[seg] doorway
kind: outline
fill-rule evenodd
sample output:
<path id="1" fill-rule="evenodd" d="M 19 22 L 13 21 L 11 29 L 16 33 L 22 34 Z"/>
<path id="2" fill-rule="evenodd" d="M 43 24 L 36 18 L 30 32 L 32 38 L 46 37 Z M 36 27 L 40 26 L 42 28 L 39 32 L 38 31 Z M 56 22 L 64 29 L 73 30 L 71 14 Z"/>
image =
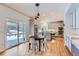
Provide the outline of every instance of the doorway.
<path id="1" fill-rule="evenodd" d="M 22 43 L 25 42 L 25 38 L 26 40 L 25 36 L 25 32 L 24 28 L 25 24 L 23 22 L 19 22 L 8 20 L 7 23 L 7 33 L 6 46 L 7 49 Z"/>

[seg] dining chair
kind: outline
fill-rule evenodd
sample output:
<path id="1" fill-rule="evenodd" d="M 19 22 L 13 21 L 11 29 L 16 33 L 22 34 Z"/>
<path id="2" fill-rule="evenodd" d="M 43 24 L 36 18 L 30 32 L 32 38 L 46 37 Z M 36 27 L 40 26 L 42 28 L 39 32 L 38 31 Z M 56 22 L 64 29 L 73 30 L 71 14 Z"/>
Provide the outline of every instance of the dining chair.
<path id="1" fill-rule="evenodd" d="M 44 41 L 42 40 L 41 46 L 42 44 L 41 48 L 42 46 L 41 50 L 45 52 L 47 49 L 47 43 L 48 35 L 46 34 L 44 34 Z"/>
<path id="2" fill-rule="evenodd" d="M 39 45 L 38 42 L 39 44 L 38 40 L 33 39 L 35 38 L 30 38 L 31 48 L 31 49 L 33 52 L 37 52 L 39 49 Z"/>

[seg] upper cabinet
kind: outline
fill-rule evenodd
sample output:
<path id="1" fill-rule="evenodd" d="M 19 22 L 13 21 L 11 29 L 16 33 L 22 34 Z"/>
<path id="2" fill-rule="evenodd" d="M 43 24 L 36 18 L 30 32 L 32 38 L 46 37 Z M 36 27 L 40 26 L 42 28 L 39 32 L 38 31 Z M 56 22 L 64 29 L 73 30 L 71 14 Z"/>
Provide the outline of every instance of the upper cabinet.
<path id="1" fill-rule="evenodd" d="M 68 8 L 68 9 L 65 14 L 65 19 L 66 23 L 65 21 L 66 25 L 66 26 L 70 26 L 68 27 L 74 29 L 79 29 L 79 3 L 77 4 L 73 4 L 75 3 L 71 4 Z"/>
<path id="2" fill-rule="evenodd" d="M 75 10 L 69 14 L 69 20 L 68 20 L 71 28 L 75 29 L 76 27 L 76 15 L 75 17 L 76 13 Z"/>
<path id="3" fill-rule="evenodd" d="M 70 15 L 69 19 L 70 17 L 70 22 L 71 28 L 75 29 L 79 29 L 79 7 L 78 7 L 69 14 Z"/>
<path id="4" fill-rule="evenodd" d="M 76 10 L 76 23 L 75 21 L 76 25 L 76 29 L 79 29 L 79 7 L 77 7 Z"/>
<path id="5" fill-rule="evenodd" d="M 74 10 L 72 14 L 72 28 L 74 28 L 75 30 L 76 26 L 76 11 Z"/>

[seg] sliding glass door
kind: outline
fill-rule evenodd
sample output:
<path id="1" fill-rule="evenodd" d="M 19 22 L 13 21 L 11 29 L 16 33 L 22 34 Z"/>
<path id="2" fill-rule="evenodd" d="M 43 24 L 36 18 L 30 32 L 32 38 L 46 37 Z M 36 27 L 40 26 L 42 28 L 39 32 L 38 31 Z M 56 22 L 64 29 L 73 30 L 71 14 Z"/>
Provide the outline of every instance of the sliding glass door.
<path id="1" fill-rule="evenodd" d="M 7 34 L 6 47 L 9 48 L 19 44 L 25 42 L 25 36 L 24 23 L 22 22 L 17 22 L 19 23 L 12 21 L 7 21 Z"/>
<path id="2" fill-rule="evenodd" d="M 19 29 L 18 27 L 19 31 L 19 43 L 23 43 L 25 41 L 24 32 L 24 25 L 21 21 L 19 24 Z"/>
<path id="3" fill-rule="evenodd" d="M 7 24 L 7 34 L 6 47 L 8 48 L 13 46 L 17 44 L 18 44 L 18 39 L 17 41 L 18 35 L 17 37 L 18 31 L 17 30 L 18 26 L 17 28 L 17 23 L 15 22 L 8 21 Z"/>

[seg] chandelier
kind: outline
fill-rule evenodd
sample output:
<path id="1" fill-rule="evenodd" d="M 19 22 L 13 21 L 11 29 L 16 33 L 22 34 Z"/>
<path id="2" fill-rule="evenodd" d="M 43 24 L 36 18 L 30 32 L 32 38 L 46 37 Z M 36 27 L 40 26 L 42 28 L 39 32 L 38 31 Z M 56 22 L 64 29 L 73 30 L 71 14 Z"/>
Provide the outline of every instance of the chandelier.
<path id="1" fill-rule="evenodd" d="M 35 19 L 36 21 L 39 17 L 40 16 L 39 9 L 40 4 L 38 3 L 35 4 L 35 5 L 37 9 L 37 13 L 35 17 Z"/>
<path id="2" fill-rule="evenodd" d="M 39 10 L 39 5 L 41 4 L 37 3 L 35 5 L 36 9 L 35 13 L 36 12 L 34 19 L 35 19 L 34 22 L 34 35 L 37 39 L 38 35 L 38 30 L 39 28 L 38 23 L 39 23 L 38 19 L 40 15 Z"/>

